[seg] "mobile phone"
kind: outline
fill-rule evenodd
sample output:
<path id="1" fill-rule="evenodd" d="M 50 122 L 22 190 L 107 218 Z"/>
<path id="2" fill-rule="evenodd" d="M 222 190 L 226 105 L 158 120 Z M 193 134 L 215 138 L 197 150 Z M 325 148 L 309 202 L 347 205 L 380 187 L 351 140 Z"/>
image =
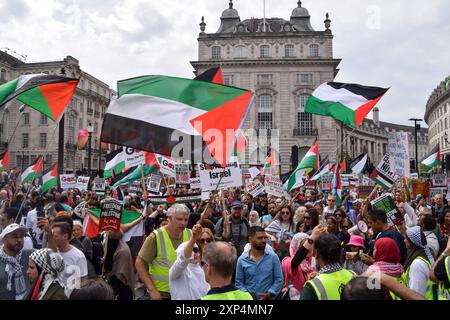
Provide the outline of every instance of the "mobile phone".
<path id="1" fill-rule="evenodd" d="M 45 216 L 45 211 L 43 210 L 38 210 L 37 213 L 37 217 L 40 218 L 45 218 L 46 214 Z"/>
<path id="2" fill-rule="evenodd" d="M 323 215 L 319 215 L 319 224 L 326 226 L 326 220 Z"/>

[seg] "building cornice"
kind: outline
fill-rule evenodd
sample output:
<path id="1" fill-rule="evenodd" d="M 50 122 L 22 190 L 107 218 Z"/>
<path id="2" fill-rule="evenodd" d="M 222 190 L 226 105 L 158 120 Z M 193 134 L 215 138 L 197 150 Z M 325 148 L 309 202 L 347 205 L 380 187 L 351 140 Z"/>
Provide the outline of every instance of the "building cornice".
<path id="1" fill-rule="evenodd" d="M 195 61 L 190 62 L 193 67 L 210 67 L 219 65 L 224 66 L 241 66 L 264 65 L 333 65 L 337 67 L 340 63 L 342 59 L 316 59 L 312 58 L 308 59 L 269 59 L 263 58 L 261 59 L 244 59 L 222 60 Z"/>

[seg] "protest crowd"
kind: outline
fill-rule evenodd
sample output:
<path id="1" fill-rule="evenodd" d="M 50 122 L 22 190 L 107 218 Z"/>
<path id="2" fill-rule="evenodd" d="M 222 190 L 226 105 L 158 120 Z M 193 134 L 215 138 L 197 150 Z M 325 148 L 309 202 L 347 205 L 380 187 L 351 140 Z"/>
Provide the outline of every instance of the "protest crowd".
<path id="1" fill-rule="evenodd" d="M 257 194 L 245 187 L 227 187 L 200 194 L 201 190 L 175 184 L 174 177 L 164 176 L 158 194 L 149 193 L 145 185 L 124 185 L 114 190 L 107 186 L 103 195 L 90 190 L 52 188 L 43 194 L 37 186 L 17 184 L 15 175 L 3 171 L 0 192 L 1 201 L 0 218 L 0 300 L 199 300 L 448 300 L 450 296 L 450 209 L 443 193 L 428 197 L 418 194 L 413 198 L 407 179 L 400 179 L 389 188 L 372 185 L 363 188 L 371 194 L 360 195 L 358 186 L 343 188 L 342 194 L 334 195 L 320 183 L 302 185 L 281 196 L 261 191 Z M 101 231 L 102 202 L 114 198 L 122 205 L 119 231 Z"/>

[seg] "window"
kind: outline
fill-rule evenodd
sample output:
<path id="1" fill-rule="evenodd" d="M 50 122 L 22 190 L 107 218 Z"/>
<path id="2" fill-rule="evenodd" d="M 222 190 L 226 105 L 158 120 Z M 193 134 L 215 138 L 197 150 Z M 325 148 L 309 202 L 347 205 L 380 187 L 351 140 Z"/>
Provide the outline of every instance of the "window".
<path id="1" fill-rule="evenodd" d="M 87 109 L 87 113 L 88 115 L 92 115 L 93 114 L 92 103 L 91 101 L 88 101 Z"/>
<path id="2" fill-rule="evenodd" d="M 47 117 L 43 114 L 41 112 L 40 117 L 40 124 L 42 125 L 46 125 L 47 123 Z"/>
<path id="3" fill-rule="evenodd" d="M 5 69 L 1 69 L 0 76 L 0 80 L 6 80 L 6 71 Z"/>
<path id="4" fill-rule="evenodd" d="M 285 48 L 285 57 L 294 57 L 295 55 L 294 50 L 294 46 L 292 45 L 286 45 Z"/>
<path id="5" fill-rule="evenodd" d="M 45 133 L 40 133 L 40 148 L 41 148 L 45 149 L 47 145 L 47 134 Z"/>
<path id="6" fill-rule="evenodd" d="M 221 59 L 221 47 L 217 46 L 213 46 L 212 49 L 212 59 Z"/>
<path id="7" fill-rule="evenodd" d="M 233 86 L 234 84 L 234 79 L 233 75 L 225 75 L 223 76 L 224 80 L 224 84 L 229 86 Z"/>
<path id="8" fill-rule="evenodd" d="M 80 101 L 79 107 L 80 113 L 83 113 L 84 111 L 84 106 L 82 102 Z"/>
<path id="9" fill-rule="evenodd" d="M 258 121 L 258 125 L 259 129 L 271 129 L 272 127 L 272 96 L 267 94 L 263 94 L 259 96 Z"/>
<path id="10" fill-rule="evenodd" d="M 258 75 L 257 76 L 257 85 L 272 85 L 273 83 L 273 78 L 272 74 L 260 74 Z"/>
<path id="11" fill-rule="evenodd" d="M 24 113 L 23 115 L 24 125 L 29 125 L 30 123 L 30 114 L 28 113 Z"/>
<path id="12" fill-rule="evenodd" d="M 81 117 L 79 120 L 79 129 L 81 130 L 83 127 L 83 120 Z"/>
<path id="13" fill-rule="evenodd" d="M 260 56 L 261 58 L 265 58 L 269 57 L 269 46 L 267 45 L 264 45 L 260 46 Z"/>
<path id="14" fill-rule="evenodd" d="M 23 133 L 22 136 L 22 148 L 28 148 L 29 146 L 29 134 L 27 133 Z"/>
<path id="15" fill-rule="evenodd" d="M 237 58 L 245 58 L 247 55 L 246 51 L 246 47 L 244 46 L 236 46 L 234 50 L 234 57 Z"/>
<path id="16" fill-rule="evenodd" d="M 75 144 L 75 123 L 76 121 L 74 116 L 70 116 L 68 120 L 68 143 L 73 144 Z"/>
<path id="17" fill-rule="evenodd" d="M 317 44 L 314 44 L 310 45 L 309 49 L 310 57 L 318 57 L 319 55 L 319 46 Z"/>
<path id="18" fill-rule="evenodd" d="M 300 136 L 312 136 L 313 134 L 313 130 L 312 115 L 313 114 L 304 112 L 305 110 L 305 105 L 309 95 L 305 94 L 301 94 L 298 98 L 298 111 L 297 124 Z"/>
<path id="19" fill-rule="evenodd" d="M 300 74 L 297 74 L 297 83 L 300 84 L 312 84 L 313 80 L 313 75 L 310 73 L 304 73 Z"/>
<path id="20" fill-rule="evenodd" d="M 45 157 L 45 162 L 47 167 L 51 166 L 52 164 L 52 156 L 51 154 L 47 154 Z"/>
<path id="21" fill-rule="evenodd" d="M 97 122 L 94 122 L 94 132 L 97 132 L 98 128 L 98 126 Z"/>
<path id="22" fill-rule="evenodd" d="M 94 109 L 94 115 L 97 117 L 101 116 L 100 115 L 99 111 L 99 107 L 98 104 L 95 104 Z"/>

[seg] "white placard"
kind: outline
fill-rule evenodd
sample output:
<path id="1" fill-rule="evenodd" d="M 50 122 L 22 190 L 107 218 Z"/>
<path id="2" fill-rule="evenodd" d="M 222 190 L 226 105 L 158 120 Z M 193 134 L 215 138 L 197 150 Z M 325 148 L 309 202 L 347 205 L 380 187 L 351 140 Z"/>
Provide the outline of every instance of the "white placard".
<path id="1" fill-rule="evenodd" d="M 430 198 L 432 198 L 433 199 L 436 194 L 440 194 L 444 196 L 447 192 L 446 191 L 447 188 L 443 187 L 436 187 L 428 189 L 430 190 Z"/>
<path id="2" fill-rule="evenodd" d="M 258 176 L 261 172 L 257 167 L 252 167 L 248 169 L 250 175 L 252 179 Z"/>
<path id="3" fill-rule="evenodd" d="M 377 166 L 376 169 L 378 173 L 380 173 L 390 180 L 392 180 L 392 184 L 393 183 L 397 180 L 397 175 L 391 170 L 390 163 L 390 154 L 386 154 Z"/>
<path id="4" fill-rule="evenodd" d="M 125 155 L 125 165 L 128 169 L 129 168 L 140 165 L 145 163 L 145 155 L 143 151 L 137 151 L 132 148 L 128 147 L 124 149 Z"/>
<path id="5" fill-rule="evenodd" d="M 217 165 L 212 165 L 200 163 L 198 165 L 200 176 L 201 187 L 203 191 L 212 191 L 218 189 L 223 189 L 225 188 L 242 186 L 242 175 L 240 167 L 237 162 L 234 162 L 226 164 L 228 165 L 224 168 Z"/>
<path id="6" fill-rule="evenodd" d="M 434 174 L 432 177 L 433 187 L 440 186 L 446 186 L 447 184 L 447 178 L 445 174 Z"/>
<path id="7" fill-rule="evenodd" d="M 390 168 L 396 175 L 409 178 L 410 176 L 410 168 L 409 149 L 408 134 L 405 132 L 389 132 L 389 138 L 388 142 L 390 158 Z"/>
<path id="8" fill-rule="evenodd" d="M 105 193 L 105 180 L 102 178 L 95 178 L 94 180 L 93 189 L 96 193 L 100 194 Z"/>
<path id="9" fill-rule="evenodd" d="M 190 189 L 197 189 L 201 188 L 200 178 L 198 177 L 196 178 L 190 178 Z"/>
<path id="10" fill-rule="evenodd" d="M 277 197 L 282 197 L 286 195 L 286 189 L 281 180 L 279 177 L 271 175 L 265 175 L 265 189 L 267 194 L 269 194 L 273 195 Z"/>
<path id="11" fill-rule="evenodd" d="M 88 189 L 88 188 L 90 177 L 79 176 L 77 179 L 77 187 L 80 191 L 84 191 Z"/>
<path id="12" fill-rule="evenodd" d="M 160 185 L 162 178 L 160 175 L 151 174 L 148 178 L 147 181 L 147 190 L 153 193 L 155 193 L 159 194 L 160 190 Z"/>
<path id="13" fill-rule="evenodd" d="M 61 174 L 60 177 L 60 182 L 61 188 L 65 190 L 77 188 L 77 180 L 74 174 Z"/>
<path id="14" fill-rule="evenodd" d="M 189 165 L 187 164 L 175 164 L 175 175 L 176 173 L 175 179 L 175 183 L 177 184 L 181 184 L 186 185 L 190 183 L 190 178 Z"/>
<path id="15" fill-rule="evenodd" d="M 175 166 L 175 161 L 169 158 L 167 158 L 161 155 L 157 155 L 157 160 L 160 166 L 160 172 L 168 175 L 175 178 L 176 177 Z"/>
<path id="16" fill-rule="evenodd" d="M 246 191 L 253 197 L 255 197 L 264 192 L 265 189 L 261 182 L 257 179 L 252 180 L 252 179 L 246 181 Z"/>
<path id="17" fill-rule="evenodd" d="M 206 201 L 210 199 L 210 192 L 208 191 L 202 191 L 201 195 L 201 199 L 202 201 Z"/>

